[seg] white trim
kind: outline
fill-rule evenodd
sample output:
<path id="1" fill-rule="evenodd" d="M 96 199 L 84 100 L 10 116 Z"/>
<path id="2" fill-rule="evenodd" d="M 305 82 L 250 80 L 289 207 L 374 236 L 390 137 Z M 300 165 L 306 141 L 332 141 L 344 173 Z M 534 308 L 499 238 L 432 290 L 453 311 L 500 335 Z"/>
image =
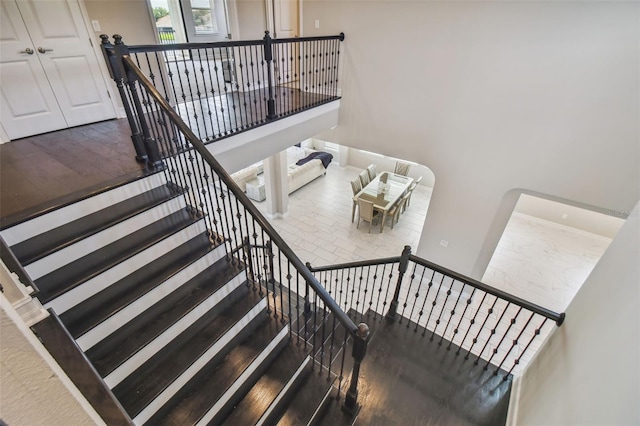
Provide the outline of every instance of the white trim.
<path id="1" fill-rule="evenodd" d="M 268 408 L 263 414 L 256 424 L 256 426 L 262 426 L 267 420 L 271 414 L 277 407 L 280 402 L 287 394 L 289 390 L 293 385 L 301 374 L 304 369 L 311 361 L 311 357 L 307 356 L 296 371 L 285 385 L 273 401 Z"/>
<path id="2" fill-rule="evenodd" d="M 203 426 L 208 424 L 215 416 L 229 401 L 239 390 L 242 385 L 251 377 L 272 353 L 280 343 L 282 341 L 286 338 L 289 332 L 289 326 L 288 323 L 267 346 L 252 362 L 216 402 L 196 424 L 198 426 Z"/>
<path id="3" fill-rule="evenodd" d="M 135 424 L 140 425 L 148 421 L 155 413 L 160 408 L 166 403 L 185 385 L 210 361 L 227 345 L 232 341 L 234 337 L 262 312 L 266 309 L 267 305 L 266 297 L 257 304 L 250 311 L 219 339 L 199 358 L 146 407 L 133 419 Z"/>
<path id="4" fill-rule="evenodd" d="M 91 39 L 92 48 L 97 60 L 102 79 L 105 84 L 105 88 L 109 93 L 109 98 L 112 105 L 115 116 L 112 118 L 118 118 L 118 105 L 115 100 L 115 97 L 120 95 L 112 90 L 115 84 L 111 78 L 100 46 L 101 42 L 96 40 L 93 36 L 96 34 L 94 30 L 87 10 L 86 9 L 85 0 L 77 0 L 78 2 L 82 17 L 88 34 Z"/>

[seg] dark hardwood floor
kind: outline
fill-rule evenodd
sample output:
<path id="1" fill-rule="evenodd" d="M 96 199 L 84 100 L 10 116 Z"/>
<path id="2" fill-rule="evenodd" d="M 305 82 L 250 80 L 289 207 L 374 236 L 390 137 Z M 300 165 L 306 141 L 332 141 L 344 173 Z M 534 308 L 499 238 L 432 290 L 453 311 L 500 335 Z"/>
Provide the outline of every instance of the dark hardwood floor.
<path id="1" fill-rule="evenodd" d="M 130 137 L 130 132 L 126 119 L 120 119 L 91 124 L 16 140 L 0 145 L 0 215 L 4 227 L 11 222 L 11 218 L 30 210 L 37 210 L 53 201 L 125 176 L 143 171 L 145 166 L 135 161 L 135 153 Z"/>
<path id="2" fill-rule="evenodd" d="M 464 360 L 465 351 L 457 356 L 455 344 L 447 351 L 448 341 L 438 344 L 439 338 L 431 340 L 420 333 L 414 333 L 414 323 L 407 329 L 405 318 L 402 324 L 388 322 L 376 313 L 356 318 L 357 322 L 363 321 L 370 325 L 371 333 L 367 353 L 361 367 L 358 400 L 362 406 L 354 425 L 505 425 L 512 382 L 511 376 L 504 382 L 505 371 L 500 370 L 498 375 L 494 375 L 495 367 L 484 370 L 484 361 L 475 366 L 474 357 Z M 331 405 L 323 424 L 340 425 L 351 424 L 340 410 L 343 399 Z"/>

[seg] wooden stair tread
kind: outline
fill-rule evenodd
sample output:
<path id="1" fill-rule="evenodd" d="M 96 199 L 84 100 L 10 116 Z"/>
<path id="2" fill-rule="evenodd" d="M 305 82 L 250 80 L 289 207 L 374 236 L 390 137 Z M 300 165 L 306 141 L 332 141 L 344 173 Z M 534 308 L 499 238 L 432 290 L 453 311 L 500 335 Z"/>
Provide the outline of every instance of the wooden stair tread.
<path id="1" fill-rule="evenodd" d="M 266 348 L 276 335 L 279 328 L 276 321 L 268 320 L 257 328 L 238 345 L 233 348 L 222 360 L 211 362 L 195 377 L 170 401 L 150 419 L 149 424 L 170 425 L 179 425 L 196 424 L 211 407 L 218 401 L 258 355 Z M 220 424 L 220 420 L 211 422 L 208 424 Z"/>
<path id="2" fill-rule="evenodd" d="M 36 284 L 40 290 L 38 297 L 43 304 L 101 273 L 119 263 L 151 246 L 165 238 L 203 218 L 201 213 L 192 214 L 189 209 L 184 208 L 133 233 L 110 244 L 84 256 L 36 280 Z"/>
<path id="3" fill-rule="evenodd" d="M 183 192 L 169 185 L 163 185 L 88 215 L 16 244 L 10 247 L 23 266 L 27 265 L 93 234 L 99 232 L 179 195 Z"/>
<path id="4" fill-rule="evenodd" d="M 127 276 L 60 315 L 60 318 L 74 338 L 79 337 L 144 294 L 150 291 L 187 266 L 208 253 L 216 247 L 211 243 L 207 233 L 201 234 Z"/>
<path id="5" fill-rule="evenodd" d="M 243 399 L 237 405 L 229 416 L 225 419 L 225 423 L 232 425 L 255 425 L 290 380 L 306 358 L 307 354 L 293 343 L 291 343 L 284 348 L 278 357 L 269 367 Z M 296 391 L 297 387 L 295 387 L 288 392 L 291 394 Z M 311 371 L 307 369 L 306 374 Z"/>
<path id="6" fill-rule="evenodd" d="M 335 380 L 335 376 L 330 377 L 328 381 L 326 371 L 323 370 L 322 375 L 319 375 L 319 369 L 317 364 L 313 370 L 290 403 L 288 407 L 278 422 L 277 426 L 290 426 L 307 425 L 313 418 L 317 411 L 321 411 L 325 407 L 321 407 L 325 398 L 330 390 Z"/>
<path id="7" fill-rule="evenodd" d="M 231 264 L 223 258 L 218 261 L 140 314 L 133 318 L 113 333 L 86 351 L 87 356 L 92 362 L 97 371 L 104 377 L 111 372 L 142 347 L 146 345 L 224 285 L 241 271 L 239 267 Z M 229 294 L 230 299 L 217 307 L 218 312 L 233 300 Z"/>
<path id="8" fill-rule="evenodd" d="M 246 291 L 235 302 L 221 313 L 217 313 L 214 308 L 202 317 L 162 349 L 116 386 L 112 390 L 130 416 L 134 417 L 197 359 L 222 336 L 252 309 L 258 303 L 258 297 L 250 291 Z M 262 321 L 267 318 L 266 314 L 257 316 L 255 321 Z"/>

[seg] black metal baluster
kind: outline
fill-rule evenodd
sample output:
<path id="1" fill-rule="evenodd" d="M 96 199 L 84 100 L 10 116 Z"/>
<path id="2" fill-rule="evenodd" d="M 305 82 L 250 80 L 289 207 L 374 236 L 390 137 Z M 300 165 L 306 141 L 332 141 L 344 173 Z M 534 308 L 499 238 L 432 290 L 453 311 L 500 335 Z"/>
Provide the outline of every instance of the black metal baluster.
<path id="1" fill-rule="evenodd" d="M 329 347 L 329 357 L 327 363 L 327 370 L 328 368 L 327 377 L 327 382 L 329 382 L 331 378 L 331 374 L 333 361 L 333 351 L 335 342 L 336 326 L 336 316 L 332 314 L 332 322 L 330 338 Z"/>
<path id="2" fill-rule="evenodd" d="M 202 80 L 202 89 L 198 84 L 198 93 L 202 110 L 203 126 L 205 130 L 205 135 L 200 135 L 200 138 L 206 141 L 212 141 L 215 137 L 214 127 L 211 108 L 208 95 L 209 91 L 207 85 L 205 73 L 209 68 L 209 64 L 206 49 L 204 51 L 206 69 L 203 63 L 201 49 L 197 49 L 199 68 L 200 76 Z M 208 126 L 204 116 L 207 115 L 209 120 Z M 210 134 L 208 127 L 212 128 Z M 206 111 L 204 111 L 204 105 L 206 105 Z M 202 99 L 202 95 L 204 95 L 204 100 Z"/>
<path id="3" fill-rule="evenodd" d="M 476 321 L 477 315 L 478 315 L 486 297 L 489 293 L 484 292 L 482 299 L 479 304 L 474 315 L 473 316 L 469 321 L 470 322 L 469 327 L 466 332 L 465 335 L 462 340 L 457 351 L 456 350 L 456 355 L 459 355 L 461 350 L 463 347 L 464 343 L 472 328 Z M 467 302 L 469 305 L 472 301 L 472 297 L 470 297 Z"/>
<path id="4" fill-rule="evenodd" d="M 499 326 L 504 316 L 510 305 L 510 301 L 503 311 L 492 329 L 490 329 L 490 334 L 485 343 L 485 344 L 474 362 L 475 365 L 478 365 L 481 356 L 480 356 L 485 350 L 491 340 L 495 334 L 498 326 Z M 496 298 L 497 302 L 498 298 Z M 495 303 L 494 301 L 494 305 L 495 307 Z"/>
<path id="5" fill-rule="evenodd" d="M 458 293 L 458 296 L 454 305 L 450 312 L 449 320 L 448 320 L 444 330 L 438 343 L 438 345 L 442 345 L 443 340 L 449 328 L 450 323 L 454 316 L 459 302 L 464 290 L 466 284 L 462 282 L 462 287 Z M 450 339 L 453 340 L 453 334 Z M 452 290 L 453 288 L 453 282 L 452 284 Z"/>
<path id="6" fill-rule="evenodd" d="M 435 270 L 432 270 L 432 274 L 427 285 L 427 291 L 420 310 L 416 323 L 416 325 L 413 331 L 416 333 L 418 329 L 420 321 L 424 313 L 425 306 L 429 296 L 430 291 L 433 285 L 433 280 L 435 276 Z M 422 275 L 419 283 L 419 287 L 421 287 L 423 281 L 424 275 L 428 268 L 424 267 Z"/>
<path id="7" fill-rule="evenodd" d="M 411 320 L 413 316 L 418 300 L 420 294 L 420 290 L 421 280 L 416 283 L 415 295 L 413 297 L 413 302 L 406 326 L 408 329 L 410 326 Z M 413 265 L 413 269 L 412 273 L 410 277 L 410 281 L 409 288 L 407 294 L 407 299 L 414 294 L 412 290 L 413 286 L 413 282 L 415 281 L 416 275 L 417 265 L 414 261 Z M 402 314 L 403 317 L 406 309 L 407 303 L 405 302 Z M 424 267 L 423 269 L 423 275 L 424 273 Z"/>
<path id="8" fill-rule="evenodd" d="M 291 289 L 292 285 L 291 280 L 292 277 L 291 272 L 291 262 L 287 260 L 287 276 L 286 274 L 288 293 L 288 318 L 290 325 L 289 339 L 292 340 L 292 329 L 291 325 L 292 319 L 292 306 L 291 301 L 292 297 L 292 293 Z"/>
<path id="9" fill-rule="evenodd" d="M 324 354 L 325 338 L 325 334 L 327 326 L 327 310 L 325 305 L 323 303 L 323 318 L 322 323 L 321 344 L 321 348 L 316 353 L 319 355 L 320 359 L 320 364 L 319 375 L 321 375 L 324 364 Z"/>
<path id="10" fill-rule="evenodd" d="M 517 337 L 512 342 L 511 346 L 496 369 L 493 375 L 497 375 L 502 366 L 511 352 L 518 344 L 520 339 L 531 322 L 535 315 L 532 311 L 524 326 L 521 330 Z"/>
<path id="11" fill-rule="evenodd" d="M 342 389 L 342 386 L 344 378 L 344 370 L 347 347 L 349 335 L 348 331 L 345 328 L 344 333 L 344 337 L 341 348 L 342 356 L 340 371 L 338 383 L 338 390 L 336 398 L 339 401 Z"/>
<path id="12" fill-rule="evenodd" d="M 509 325 L 507 329 L 504 333 L 497 346 L 493 349 L 491 357 L 489 359 L 483 368 L 484 370 L 488 370 L 488 366 L 495 355 L 497 354 L 500 347 L 507 336 L 510 330 L 516 322 L 519 315 L 523 308 L 521 307 L 520 306 L 516 314 L 510 321 Z M 497 329 L 498 323 L 495 328 Z M 505 312 L 506 314 L 506 310 L 505 308 Z"/>
<path id="13" fill-rule="evenodd" d="M 494 301 L 490 308 L 488 310 L 488 314 L 486 315 L 484 320 L 481 326 L 479 327 L 478 332 L 472 341 L 472 344 L 468 351 L 466 357 L 465 355 L 465 359 L 468 359 L 474 346 L 477 342 L 480 334 L 484 328 L 490 316 L 493 312 L 498 299 L 499 298 L 495 297 Z"/>
<path id="14" fill-rule="evenodd" d="M 443 312 L 444 312 L 447 303 L 450 295 L 451 295 L 453 286 L 455 280 L 452 278 L 451 284 L 449 288 L 446 293 L 445 299 L 437 319 L 436 320 L 436 324 L 432 331 L 432 335 L 430 337 L 430 341 L 433 341 L 436 330 L 438 327 L 441 321 Z"/>
<path id="15" fill-rule="evenodd" d="M 300 294 L 301 296 L 300 289 L 300 274 L 296 272 L 296 299 L 297 319 L 296 321 L 298 329 L 297 337 L 298 335 L 297 343 L 299 346 L 300 342 L 299 336 L 301 331 L 300 320 L 300 298 L 301 300 Z"/>
<path id="16" fill-rule="evenodd" d="M 533 335 L 523 350 L 520 354 L 520 356 L 515 360 L 513 365 L 507 373 L 502 379 L 506 381 L 511 374 L 513 370 L 520 362 L 525 352 L 527 351 L 531 344 L 540 333 L 540 332 L 542 328 L 545 324 L 548 319 L 548 318 L 545 317 L 539 327 L 534 330 L 534 334 Z"/>
<path id="17" fill-rule="evenodd" d="M 453 335 L 446 350 L 450 350 L 452 344 L 455 338 L 455 337 L 459 332 L 460 327 L 462 322 L 465 317 L 466 312 L 471 303 L 476 290 L 475 286 L 465 304 L 465 307 L 461 315 L 457 325 L 454 329 L 453 331 Z M 459 349 L 456 353 L 456 356 L 459 352 Z"/>
<path id="18" fill-rule="evenodd" d="M 431 308 L 425 324 L 422 336 L 426 336 L 426 330 L 428 329 L 429 325 L 430 319 L 437 304 L 437 300 L 441 290 L 445 275 L 442 275 L 439 286 L 435 293 Z"/>

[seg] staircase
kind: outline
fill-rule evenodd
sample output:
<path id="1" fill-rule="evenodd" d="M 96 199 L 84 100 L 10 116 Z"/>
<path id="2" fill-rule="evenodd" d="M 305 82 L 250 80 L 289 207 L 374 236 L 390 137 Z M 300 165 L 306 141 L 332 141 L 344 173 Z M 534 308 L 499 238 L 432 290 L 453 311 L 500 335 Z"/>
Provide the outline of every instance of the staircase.
<path id="1" fill-rule="evenodd" d="M 285 424 L 316 424 L 321 422 L 336 375 L 325 374 L 314 358 L 314 348 L 310 338 L 295 333 L 305 327 L 294 326 L 298 318 L 287 318 L 276 301 L 285 296 L 267 291 L 253 281 L 239 251 L 230 253 L 223 236 L 211 230 L 202 212 L 188 204 L 183 189 L 166 181 L 164 173 L 154 173 L 2 230 L 0 233 L 39 290 L 37 297 L 52 315 L 53 325 L 32 328 L 108 424 Z M 325 342 L 337 330 L 327 322 L 317 321 L 307 327 L 315 331 L 321 328 Z M 77 373 L 79 363 L 87 366 L 84 373 Z"/>

